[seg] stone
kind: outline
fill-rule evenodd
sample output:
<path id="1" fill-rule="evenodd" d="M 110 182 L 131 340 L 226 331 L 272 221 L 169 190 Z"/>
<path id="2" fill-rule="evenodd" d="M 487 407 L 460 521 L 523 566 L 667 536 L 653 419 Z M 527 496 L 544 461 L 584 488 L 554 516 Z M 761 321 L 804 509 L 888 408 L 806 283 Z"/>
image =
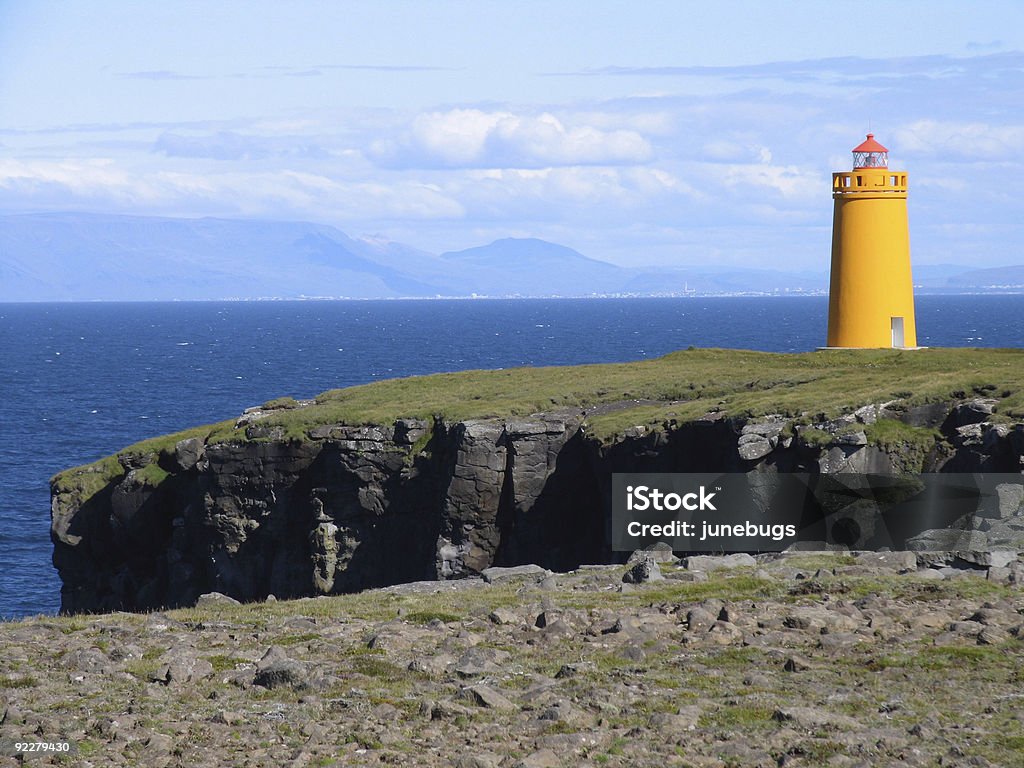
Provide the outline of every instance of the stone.
<path id="1" fill-rule="evenodd" d="M 441 653 L 425 654 L 421 655 L 409 662 L 408 668 L 410 671 L 417 672 L 436 677 L 445 674 L 456 663 L 456 659 L 452 655 Z"/>
<path id="2" fill-rule="evenodd" d="M 471 755 L 462 755 L 454 762 L 454 768 L 499 768 L 501 757 L 492 753 L 478 753 Z"/>
<path id="3" fill-rule="evenodd" d="M 696 607 L 687 611 L 687 628 L 691 631 L 706 630 L 710 628 L 718 618 L 715 614 L 703 607 Z"/>
<path id="4" fill-rule="evenodd" d="M 542 629 L 550 626 L 560 619 L 561 615 L 560 612 L 551 610 L 546 610 L 539 613 L 535 621 L 535 626 Z"/>
<path id="5" fill-rule="evenodd" d="M 427 432 L 428 426 L 427 422 L 416 419 L 397 419 L 394 424 L 394 441 L 398 444 L 412 446 Z"/>
<path id="6" fill-rule="evenodd" d="M 174 746 L 174 740 L 169 736 L 162 733 L 153 733 L 143 742 L 142 761 L 145 765 L 155 768 L 162 768 L 170 763 L 171 758 L 170 754 Z"/>
<path id="7" fill-rule="evenodd" d="M 157 668 L 150 674 L 149 680 L 167 685 L 191 683 L 210 677 L 213 673 L 213 666 L 208 660 L 199 657 L 193 649 L 184 647 L 170 649 L 157 660 Z"/>
<path id="8" fill-rule="evenodd" d="M 1008 567 L 991 567 L 987 569 L 986 576 L 987 580 L 1000 584 L 1010 584 L 1013 571 Z"/>
<path id="9" fill-rule="evenodd" d="M 245 716 L 240 712 L 222 709 L 217 711 L 211 719 L 212 722 L 229 726 L 236 725 L 245 721 Z"/>
<path id="10" fill-rule="evenodd" d="M 646 555 L 635 563 L 622 577 L 623 583 L 632 584 L 638 584 L 662 580 L 664 579 L 657 561 L 650 555 Z"/>
<path id="11" fill-rule="evenodd" d="M 271 646 L 257 664 L 253 684 L 262 687 L 270 689 L 281 687 L 286 687 L 296 690 L 301 690 L 309 687 L 309 676 L 305 665 L 287 656 L 279 646 Z"/>
<path id="12" fill-rule="evenodd" d="M 1018 554 L 1017 550 L 992 549 L 990 550 L 961 550 L 955 551 L 955 562 L 957 561 L 982 568 L 1007 568 L 1018 561 Z"/>
<path id="13" fill-rule="evenodd" d="M 742 630 L 730 622 L 722 621 L 715 621 L 708 630 L 706 637 L 716 644 L 723 645 L 729 645 L 741 642 L 743 639 L 743 634 Z"/>
<path id="14" fill-rule="evenodd" d="M 205 455 L 205 443 L 202 438 L 196 437 L 181 440 L 175 444 L 174 453 L 174 458 L 178 471 L 188 471 L 193 469 Z"/>
<path id="15" fill-rule="evenodd" d="M 852 414 L 857 422 L 862 424 L 869 425 L 876 423 L 879 414 L 880 406 L 875 404 L 870 404 L 855 410 Z"/>
<path id="16" fill-rule="evenodd" d="M 323 507 L 321 502 L 319 508 L 321 514 L 317 518 L 317 525 L 310 534 L 310 544 L 312 564 L 312 581 L 314 592 L 325 595 L 332 593 L 334 587 L 340 546 L 338 540 L 339 528 L 323 514 Z"/>
<path id="17" fill-rule="evenodd" d="M 518 709 L 516 705 L 504 695 L 488 685 L 480 684 L 464 689 L 469 699 L 479 705 L 486 708 L 507 711 L 514 711 Z"/>
<path id="18" fill-rule="evenodd" d="M 828 729 L 852 730 L 861 728 L 860 722 L 853 718 L 848 716 L 813 707 L 791 706 L 776 709 L 772 715 L 772 720 L 805 730 Z"/>
<path id="19" fill-rule="evenodd" d="M 99 674 L 110 674 L 115 671 L 116 666 L 107 655 L 96 647 L 76 649 L 64 656 L 63 665 L 69 671 Z"/>
<path id="20" fill-rule="evenodd" d="M 670 545 L 665 542 L 658 541 L 644 549 L 634 550 L 627 560 L 627 565 L 633 565 L 638 562 L 645 559 L 652 559 L 659 564 L 675 562 L 676 558 Z"/>
<path id="21" fill-rule="evenodd" d="M 859 553 L 855 556 L 857 564 L 871 568 L 890 568 L 899 571 L 917 570 L 917 556 L 911 551 L 887 551 L 885 552 L 865 552 Z"/>
<path id="22" fill-rule="evenodd" d="M 551 571 L 535 564 L 506 567 L 489 567 L 480 572 L 485 582 L 495 584 L 517 579 L 530 579 L 536 581 L 551 575 Z"/>
<path id="23" fill-rule="evenodd" d="M 498 607 L 491 612 L 488 617 L 490 621 L 498 625 L 518 625 L 523 623 L 523 618 L 517 612 L 510 608 L 504 607 Z"/>
<path id="24" fill-rule="evenodd" d="M 721 569 L 729 569 L 741 567 L 751 567 L 756 566 L 756 560 L 748 553 L 737 553 L 728 555 L 696 555 L 685 558 L 684 563 L 686 569 L 706 572 Z"/>
<path id="25" fill-rule="evenodd" d="M 538 586 L 541 590 L 548 591 L 554 591 L 558 589 L 560 585 L 557 576 L 551 575 L 542 579 L 538 582 Z"/>
<path id="26" fill-rule="evenodd" d="M 499 649 L 484 647 L 474 647 L 465 651 L 453 669 L 460 677 L 470 677 L 504 672 L 504 665 L 510 657 L 509 652 Z"/>
<path id="27" fill-rule="evenodd" d="M 771 453 L 773 449 L 771 442 L 766 438 L 755 435 L 743 435 L 737 445 L 737 450 L 740 458 L 746 461 L 755 461 L 765 457 Z"/>
<path id="28" fill-rule="evenodd" d="M 993 626 L 986 626 L 977 634 L 977 641 L 979 645 L 1001 645 L 1009 640 L 1009 633 L 999 627 Z"/>
<path id="29" fill-rule="evenodd" d="M 810 661 L 804 657 L 799 655 L 794 654 L 787 657 L 782 668 L 788 672 L 801 672 L 815 669 L 815 665 Z"/>
<path id="30" fill-rule="evenodd" d="M 1016 516 L 1021 515 L 1024 507 L 1024 485 L 1005 483 L 996 486 L 996 493 L 998 501 L 998 506 L 999 516 L 1004 519 Z"/>
<path id="31" fill-rule="evenodd" d="M 987 538 L 984 533 L 978 531 L 945 528 L 941 529 L 931 529 L 906 540 L 906 546 L 913 551 L 939 552 L 946 551 L 985 551 L 987 547 Z"/>
<path id="32" fill-rule="evenodd" d="M 545 748 L 536 751 L 526 756 L 512 764 L 513 768 L 560 768 L 564 765 L 556 752 L 549 748 Z"/>
<path id="33" fill-rule="evenodd" d="M 596 663 L 587 661 L 589 662 L 578 662 L 563 664 L 555 676 L 558 679 L 570 678 L 585 673 L 593 673 L 597 671 Z"/>
<path id="34" fill-rule="evenodd" d="M 201 608 L 207 608 L 220 606 L 241 605 L 240 601 L 222 593 L 218 592 L 209 592 L 199 596 L 196 601 L 196 607 Z"/>
<path id="35" fill-rule="evenodd" d="M 867 434 L 863 431 L 855 431 L 851 432 L 846 432 L 836 435 L 834 442 L 836 445 L 845 446 L 863 446 L 868 444 Z"/>
<path id="36" fill-rule="evenodd" d="M 995 411 L 998 401 L 990 398 L 978 398 L 955 406 L 950 413 L 946 422 L 951 428 L 961 427 L 966 425 L 975 424 L 986 421 Z"/>

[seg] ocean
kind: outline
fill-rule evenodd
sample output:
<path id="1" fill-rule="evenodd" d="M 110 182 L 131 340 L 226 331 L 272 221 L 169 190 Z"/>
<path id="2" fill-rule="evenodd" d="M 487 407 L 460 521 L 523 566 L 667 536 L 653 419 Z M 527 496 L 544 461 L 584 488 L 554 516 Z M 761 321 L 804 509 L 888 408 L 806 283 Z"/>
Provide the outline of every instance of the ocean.
<path id="1" fill-rule="evenodd" d="M 617 298 L 613 299 L 38 304 L 0 304 L 0 619 L 58 611 L 60 583 L 50 561 L 48 479 L 58 471 L 98 459 L 140 439 L 231 417 L 276 396 L 309 398 L 325 390 L 400 376 L 470 369 L 628 361 L 653 357 L 693 345 L 791 352 L 811 350 L 824 343 L 827 309 L 826 297 Z M 925 296 L 917 298 L 918 342 L 927 346 L 1024 347 L 1024 296 Z"/>

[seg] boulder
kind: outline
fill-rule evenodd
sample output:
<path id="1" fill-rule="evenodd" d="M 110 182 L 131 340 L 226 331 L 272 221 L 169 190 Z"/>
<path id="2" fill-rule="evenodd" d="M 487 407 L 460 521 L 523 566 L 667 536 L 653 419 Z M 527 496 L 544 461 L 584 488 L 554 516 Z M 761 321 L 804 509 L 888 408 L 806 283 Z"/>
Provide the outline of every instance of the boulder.
<path id="1" fill-rule="evenodd" d="M 478 705 L 485 708 L 506 711 L 514 711 L 518 709 L 516 705 L 504 695 L 495 689 L 487 685 L 480 684 L 464 689 L 466 697 Z"/>
<path id="2" fill-rule="evenodd" d="M 287 656 L 285 652 L 278 646 L 272 646 L 257 663 L 253 684 L 259 686 L 270 689 L 281 687 L 287 687 L 297 691 L 309 687 L 309 676 L 305 665 Z"/>
<path id="3" fill-rule="evenodd" d="M 203 457 L 205 453 L 205 443 L 200 437 L 194 437 L 181 440 L 175 444 L 174 453 L 174 459 L 179 471 L 188 471 L 194 468 Z"/>
<path id="4" fill-rule="evenodd" d="M 883 552 L 864 552 L 856 554 L 856 561 L 858 565 L 866 566 L 873 569 L 877 568 L 892 569 L 900 571 L 916 570 L 918 563 L 915 553 L 908 551 L 887 551 Z"/>
<path id="5" fill-rule="evenodd" d="M 664 579 L 657 561 L 653 556 L 649 554 L 638 560 L 623 576 L 622 579 L 623 583 L 632 584 L 637 584 L 660 580 Z"/>
<path id="6" fill-rule="evenodd" d="M 698 555 L 690 556 L 684 559 L 684 564 L 687 570 L 694 570 L 707 572 L 719 569 L 730 569 L 740 567 L 752 567 L 756 565 L 754 557 L 746 553 L 736 553 L 728 555 Z"/>
<path id="7" fill-rule="evenodd" d="M 202 594 L 198 597 L 195 605 L 199 608 L 206 608 L 222 606 L 241 605 L 239 601 L 229 596 L 219 592 L 211 592 Z"/>
<path id="8" fill-rule="evenodd" d="M 513 580 L 522 579 L 538 580 L 550 576 L 552 572 L 536 564 L 528 564 L 519 566 L 503 567 L 492 566 L 482 570 L 481 575 L 485 582 L 492 584 L 497 584 Z"/>
<path id="9" fill-rule="evenodd" d="M 757 435 L 742 435 L 737 448 L 740 457 L 746 461 L 754 461 L 762 458 L 771 453 L 773 447 L 768 439 Z"/>
<path id="10" fill-rule="evenodd" d="M 986 421 L 995 411 L 998 400 L 987 398 L 978 398 L 955 406 L 949 414 L 946 423 L 947 428 L 953 429 L 967 425 L 980 423 Z"/>

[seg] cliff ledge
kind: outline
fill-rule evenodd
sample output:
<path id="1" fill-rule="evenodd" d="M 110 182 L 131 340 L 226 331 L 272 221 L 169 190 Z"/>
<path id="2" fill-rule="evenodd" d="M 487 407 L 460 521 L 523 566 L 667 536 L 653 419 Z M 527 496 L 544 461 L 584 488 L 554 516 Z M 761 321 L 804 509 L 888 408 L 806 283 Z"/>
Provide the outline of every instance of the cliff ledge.
<path id="1" fill-rule="evenodd" d="M 93 464 L 63 472 L 51 480 L 53 561 L 62 578 L 62 611 L 140 610 L 192 604 L 202 593 L 218 591 L 243 601 L 347 592 L 410 581 L 476 576 L 489 566 L 534 563 L 556 571 L 616 560 L 608 545 L 611 475 L 616 472 L 874 473 L 965 472 L 1020 473 L 1024 467 L 1024 350 L 835 351 L 790 355 L 721 350 L 687 350 L 640 363 L 470 372 L 394 380 L 325 393 L 311 402 L 282 398 L 248 410 L 235 419 L 139 443 Z M 1021 544 L 1021 499 L 1011 493 L 971 537 L 972 549 Z M 942 548 L 933 541 L 922 540 L 920 549 Z"/>

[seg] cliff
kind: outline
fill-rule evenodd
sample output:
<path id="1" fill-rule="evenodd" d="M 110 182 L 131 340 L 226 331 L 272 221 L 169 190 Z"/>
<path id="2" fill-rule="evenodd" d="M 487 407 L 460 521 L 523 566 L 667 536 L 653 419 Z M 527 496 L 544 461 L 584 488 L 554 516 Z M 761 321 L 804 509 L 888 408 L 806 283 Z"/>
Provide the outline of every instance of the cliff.
<path id="1" fill-rule="evenodd" d="M 794 355 L 693 349 L 642 363 L 448 374 L 390 381 L 326 393 L 313 401 L 275 400 L 222 423 L 137 444 L 94 464 L 63 472 L 51 481 L 54 561 L 62 580 L 62 611 L 75 612 L 185 605 L 214 590 L 242 600 L 335 593 L 425 579 L 449 579 L 480 574 L 488 566 L 533 563 L 562 572 L 580 564 L 614 562 L 609 543 L 610 483 L 614 472 L 1021 472 L 1024 462 L 1024 352 L 1013 350 L 841 351 Z M 972 549 L 1017 545 L 1020 500 L 1010 493 L 971 536 Z M 923 540 L 919 549 L 943 548 Z"/>

